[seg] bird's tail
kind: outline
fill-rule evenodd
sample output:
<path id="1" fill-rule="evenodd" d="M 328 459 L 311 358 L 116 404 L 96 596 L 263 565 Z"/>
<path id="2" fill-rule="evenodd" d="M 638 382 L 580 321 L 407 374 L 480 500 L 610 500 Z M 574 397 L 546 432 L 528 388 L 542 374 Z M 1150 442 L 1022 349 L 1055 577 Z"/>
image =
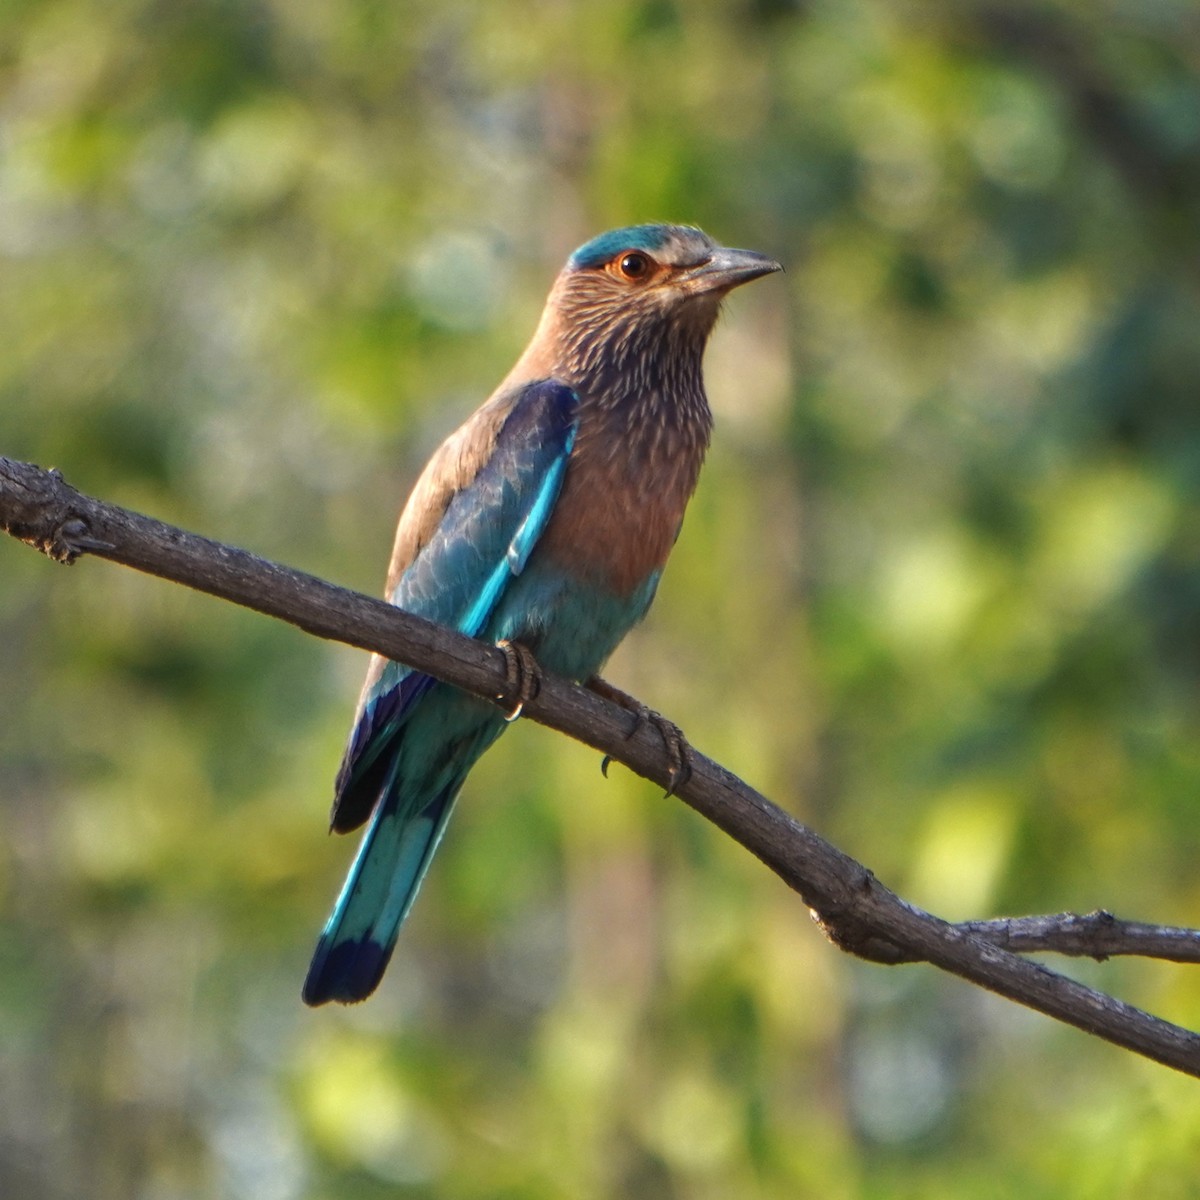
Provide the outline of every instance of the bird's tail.
<path id="1" fill-rule="evenodd" d="M 305 1002 L 312 1007 L 334 1000 L 344 1003 L 362 1001 L 375 990 L 390 959 L 400 928 L 412 904 L 440 839 L 472 759 L 448 780 L 442 778 L 426 800 L 401 795 L 393 780 L 370 821 L 336 905 L 321 935 L 301 993 Z"/>

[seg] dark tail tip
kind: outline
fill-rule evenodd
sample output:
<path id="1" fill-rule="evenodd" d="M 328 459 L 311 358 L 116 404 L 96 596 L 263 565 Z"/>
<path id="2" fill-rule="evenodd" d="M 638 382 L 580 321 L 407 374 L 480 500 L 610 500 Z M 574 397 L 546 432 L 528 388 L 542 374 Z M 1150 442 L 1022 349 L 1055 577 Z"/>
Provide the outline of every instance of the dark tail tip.
<path id="1" fill-rule="evenodd" d="M 347 1004 L 360 1002 L 372 994 L 379 984 L 391 954 L 391 947 L 386 948 L 368 939 L 331 943 L 324 937 L 319 942 L 302 989 L 302 999 L 309 1007 L 317 1007 L 331 1001 Z"/>

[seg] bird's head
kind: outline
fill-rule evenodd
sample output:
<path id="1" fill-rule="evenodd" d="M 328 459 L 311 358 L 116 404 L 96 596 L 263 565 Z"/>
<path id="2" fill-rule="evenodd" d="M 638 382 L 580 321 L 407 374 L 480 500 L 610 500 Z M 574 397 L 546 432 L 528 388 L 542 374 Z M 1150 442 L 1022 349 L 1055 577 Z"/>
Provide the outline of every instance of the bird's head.
<path id="1" fill-rule="evenodd" d="M 571 255 L 554 285 L 534 346 L 554 360 L 554 366 L 569 375 L 584 375 L 632 355 L 688 352 L 698 359 L 717 316 L 722 298 L 734 287 L 782 269 L 778 262 L 757 252 L 721 247 L 697 227 L 662 224 L 646 224 L 611 230 L 585 243 Z"/>
<path id="2" fill-rule="evenodd" d="M 705 315 L 714 320 L 720 300 L 735 286 L 781 269 L 779 263 L 757 252 L 721 247 L 699 228 L 662 224 L 647 224 L 611 230 L 584 244 L 571 255 L 559 279 L 560 304 L 608 307 L 631 312 L 646 319 L 679 319 L 703 321 Z"/>

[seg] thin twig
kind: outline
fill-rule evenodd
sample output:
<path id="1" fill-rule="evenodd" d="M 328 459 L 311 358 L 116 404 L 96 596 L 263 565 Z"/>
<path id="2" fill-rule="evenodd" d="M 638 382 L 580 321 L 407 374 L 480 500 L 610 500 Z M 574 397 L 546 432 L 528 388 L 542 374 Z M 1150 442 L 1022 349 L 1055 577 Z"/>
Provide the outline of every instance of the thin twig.
<path id="1" fill-rule="evenodd" d="M 1200 1036 L 1013 954 L 996 943 L 1047 950 L 1054 934 L 1047 924 L 1036 936 L 1020 921 L 954 926 L 909 904 L 879 883 L 868 869 L 828 843 L 718 764 L 693 752 L 689 779 L 678 788 L 677 796 L 749 850 L 798 893 L 832 941 L 848 951 L 879 963 L 925 961 L 1055 1018 L 1180 1071 L 1200 1077 Z M 90 552 L 282 619 L 316 635 L 382 653 L 484 698 L 503 695 L 506 660 L 500 651 L 371 598 L 81 494 L 55 473 L 0 457 L 0 528 L 64 563 Z M 564 680 L 547 675 L 539 694 L 523 709 L 526 716 L 584 742 L 665 787 L 673 765 L 653 724 L 642 721 L 630 736 L 628 711 Z M 1103 956 L 1134 951 L 1118 950 L 1115 930 L 1101 943 L 1094 928 L 1082 939 L 1068 924 L 1059 946 L 1091 946 L 1074 952 Z M 1175 949 L 1200 933 L 1176 931 Z M 1136 926 L 1129 926 L 1133 943 L 1147 944 Z M 1108 919 L 1090 919 L 1099 928 Z"/>
<path id="2" fill-rule="evenodd" d="M 1182 963 L 1200 963 L 1200 929 L 1156 925 L 1119 919 L 1104 909 L 1085 914 L 1066 913 L 964 922 L 957 926 L 965 932 L 982 937 L 996 945 L 1015 952 L 1051 952 L 1103 961 L 1115 956 L 1141 956 Z"/>

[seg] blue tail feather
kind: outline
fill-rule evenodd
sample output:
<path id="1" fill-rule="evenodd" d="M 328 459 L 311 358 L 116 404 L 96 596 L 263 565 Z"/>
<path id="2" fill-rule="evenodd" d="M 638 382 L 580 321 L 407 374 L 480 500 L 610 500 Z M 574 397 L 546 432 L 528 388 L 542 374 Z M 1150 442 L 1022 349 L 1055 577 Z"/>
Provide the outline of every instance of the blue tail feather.
<path id="1" fill-rule="evenodd" d="M 466 770 L 441 787 L 414 815 L 410 805 L 401 805 L 394 789 L 389 791 L 368 827 L 335 908 L 321 936 L 303 988 L 303 1000 L 312 1007 L 334 1000 L 346 1003 L 361 1001 L 375 990 L 388 963 L 400 929 L 438 845 Z"/>

